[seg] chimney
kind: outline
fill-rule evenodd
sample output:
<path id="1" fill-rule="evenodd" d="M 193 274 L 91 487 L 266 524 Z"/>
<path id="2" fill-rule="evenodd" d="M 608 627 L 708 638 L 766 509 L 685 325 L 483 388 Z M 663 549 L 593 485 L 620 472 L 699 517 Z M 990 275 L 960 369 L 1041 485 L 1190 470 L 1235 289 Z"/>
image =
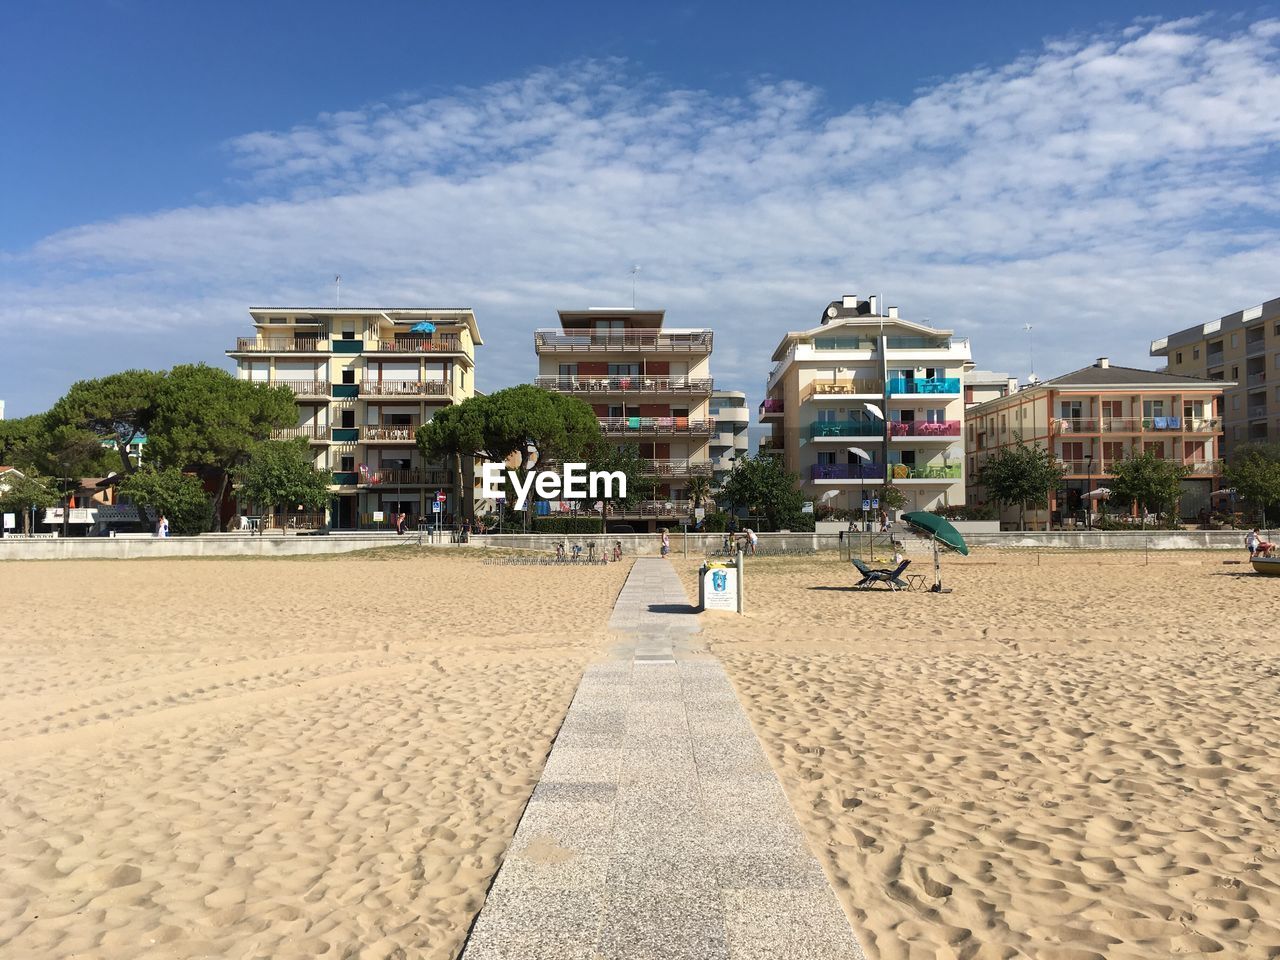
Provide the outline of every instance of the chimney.
<path id="1" fill-rule="evenodd" d="M 851 294 L 842 296 L 842 307 L 845 309 L 849 309 L 856 310 L 858 303 L 858 299 L 856 294 Z"/>
<path id="2" fill-rule="evenodd" d="M 871 295 L 868 300 L 869 307 L 869 311 L 872 316 L 878 316 L 878 295 Z"/>
<path id="3" fill-rule="evenodd" d="M 1105 357 L 1101 357 L 1097 359 L 1095 366 L 1102 369 L 1106 369 L 1109 368 L 1109 358 Z"/>
<path id="4" fill-rule="evenodd" d="M 888 317 L 896 320 L 899 316 L 899 308 L 896 306 L 888 307 Z"/>

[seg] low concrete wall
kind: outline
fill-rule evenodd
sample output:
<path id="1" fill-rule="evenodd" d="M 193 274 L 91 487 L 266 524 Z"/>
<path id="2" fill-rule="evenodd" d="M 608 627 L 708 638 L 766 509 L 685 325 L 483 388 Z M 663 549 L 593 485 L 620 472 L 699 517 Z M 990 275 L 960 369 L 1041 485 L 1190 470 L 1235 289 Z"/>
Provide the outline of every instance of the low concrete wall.
<path id="1" fill-rule="evenodd" d="M 321 536 L 214 534 L 191 537 L 92 538 L 38 539 L 0 538 L 0 560 L 111 559 L 149 559 L 183 557 L 273 556 L 295 556 L 337 554 L 382 547 L 417 545 L 417 533 L 400 536 L 393 534 L 333 534 Z M 442 543 L 423 540 L 428 545 L 449 546 L 447 534 Z"/>
<path id="2" fill-rule="evenodd" d="M 1075 550 L 1235 550 L 1243 552 L 1246 531 L 1209 531 L 1197 530 L 1179 531 L 1157 530 L 1143 531 L 1139 529 L 1119 531 L 1069 531 L 1057 532 L 1029 531 L 1025 532 L 1009 531 L 998 533 L 965 535 L 966 541 L 973 548 L 989 547 L 1000 548 L 1035 548 Z"/>
<path id="3" fill-rule="evenodd" d="M 597 534 L 571 535 L 549 534 L 505 534 L 474 536 L 472 541 L 483 546 L 553 553 L 557 542 L 564 542 L 568 550 L 576 543 L 586 551 L 593 541 L 598 551 L 611 549 L 615 541 L 620 541 L 625 556 L 660 556 L 661 538 L 660 534 Z M 811 552 L 821 549 L 838 550 L 840 535 L 804 533 L 797 534 L 763 533 L 758 535 L 762 552 Z M 722 548 L 725 534 L 719 533 L 688 534 L 688 552 L 691 557 L 718 551 Z M 671 536 L 672 554 L 681 555 L 685 552 L 685 536 L 674 532 Z M 741 534 L 737 534 L 734 539 L 741 540 Z"/>

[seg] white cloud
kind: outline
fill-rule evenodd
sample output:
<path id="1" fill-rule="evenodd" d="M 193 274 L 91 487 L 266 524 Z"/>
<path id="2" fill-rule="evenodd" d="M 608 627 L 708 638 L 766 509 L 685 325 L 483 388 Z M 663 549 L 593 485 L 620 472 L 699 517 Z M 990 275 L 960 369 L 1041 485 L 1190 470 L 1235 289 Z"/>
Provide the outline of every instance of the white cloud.
<path id="1" fill-rule="evenodd" d="M 488 389 L 533 375 L 532 328 L 553 323 L 556 306 L 627 302 L 630 264 L 641 263 L 640 300 L 667 306 L 674 325 L 710 324 L 718 330 L 716 372 L 723 383 L 758 391 L 781 333 L 811 324 L 827 301 L 846 292 L 882 292 L 907 315 L 970 335 L 979 365 L 1026 373 L 1023 322 L 1034 322 L 1041 375 L 1068 369 L 1101 354 L 1140 364 L 1150 338 L 1277 294 L 1276 150 L 1280 135 L 1280 22 L 1265 20 L 1224 33 L 1192 20 L 1142 24 L 1112 35 L 1048 43 L 1041 53 L 940 81 L 905 104 L 871 104 L 833 115 L 820 91 L 792 81 L 762 83 L 734 98 L 668 87 L 617 62 L 579 63 L 429 100 L 392 102 L 331 114 L 290 130 L 250 132 L 229 144 L 233 170 L 258 199 L 250 203 L 177 209 L 63 230 L 9 261 L 1 288 L 0 330 L 28 329 L 32 323 L 85 330 L 109 315 L 120 330 L 169 330 L 187 324 L 243 333 L 249 302 L 329 302 L 332 273 L 344 274 L 344 302 L 472 304 L 489 343 L 481 358 L 481 384 Z"/>

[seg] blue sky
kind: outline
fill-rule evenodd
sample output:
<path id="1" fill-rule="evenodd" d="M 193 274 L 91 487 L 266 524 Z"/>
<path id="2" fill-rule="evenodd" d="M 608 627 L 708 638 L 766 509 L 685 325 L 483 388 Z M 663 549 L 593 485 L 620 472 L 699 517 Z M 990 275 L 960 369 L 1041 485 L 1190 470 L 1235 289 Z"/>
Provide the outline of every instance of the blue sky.
<path id="1" fill-rule="evenodd" d="M 1280 25 L 1276 8 L 1103 3 L 907 4 L 613 4 L 231 3 L 206 6 L 119 1 L 14 5 L 7 11 L 0 81 L 0 392 L 12 417 L 45 408 L 73 380 L 122 368 L 221 358 L 233 336 L 246 333 L 249 304 L 331 302 L 333 273 L 344 274 L 344 302 L 475 305 L 488 344 L 480 356 L 480 386 L 489 390 L 533 375 L 532 328 L 553 323 L 555 308 L 626 302 L 631 263 L 641 263 L 640 303 L 669 308 L 669 323 L 717 329 L 716 379 L 758 399 L 772 348 L 785 330 L 811 326 L 826 302 L 844 293 L 881 293 L 905 315 L 970 336 L 978 365 L 1026 374 L 1026 322 L 1034 323 L 1038 374 L 1063 372 L 1101 355 L 1144 365 L 1150 338 L 1278 295 L 1276 149 L 1280 134 Z"/>

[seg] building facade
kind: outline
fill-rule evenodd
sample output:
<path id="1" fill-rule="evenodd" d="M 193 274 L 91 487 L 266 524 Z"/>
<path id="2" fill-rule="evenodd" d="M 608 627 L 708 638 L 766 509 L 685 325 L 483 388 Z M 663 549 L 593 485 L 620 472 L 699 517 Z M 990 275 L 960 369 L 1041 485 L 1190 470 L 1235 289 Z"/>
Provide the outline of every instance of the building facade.
<path id="1" fill-rule="evenodd" d="M 1224 401 L 1222 413 L 1226 456 L 1236 445 L 1253 442 L 1275 442 L 1280 439 L 1280 297 L 1256 306 L 1172 333 L 1151 343 L 1150 354 L 1166 359 L 1168 374 L 1223 381 Z"/>
<path id="2" fill-rule="evenodd" d="M 963 375 L 964 403 L 966 409 L 980 403 L 1006 396 L 1018 390 L 1018 381 L 1006 373 L 971 369 L 966 369 Z"/>
<path id="3" fill-rule="evenodd" d="M 709 455 L 712 462 L 713 485 L 717 486 L 727 478 L 737 460 L 748 455 L 749 410 L 745 393 L 740 391 L 715 390 L 711 396 L 709 415 L 716 425 L 709 444 Z"/>
<path id="4" fill-rule="evenodd" d="M 416 444 L 416 430 L 440 409 L 474 395 L 475 347 L 483 343 L 471 308 L 251 308 L 255 335 L 239 339 L 228 355 L 235 360 L 240 379 L 288 387 L 297 398 L 297 425 L 276 432 L 276 439 L 306 437 L 317 468 L 333 472 L 332 503 L 324 522 L 338 530 L 385 526 L 396 513 L 405 512 L 412 522 L 433 515 L 432 504 L 444 493 L 443 515 L 458 514 L 452 465 L 424 462 Z M 474 479 L 464 476 L 464 496 L 470 496 Z"/>
<path id="5" fill-rule="evenodd" d="M 1191 474 L 1183 481 L 1182 516 L 1193 517 L 1211 505 L 1211 494 L 1221 486 L 1221 407 L 1224 383 L 1110 365 L 1108 358 L 1101 358 L 1092 366 L 1023 388 L 1014 393 L 973 406 L 964 414 L 969 503 L 985 503 L 989 501 L 977 478 L 985 460 L 996 451 L 1022 442 L 1049 450 L 1067 471 L 1060 489 L 1051 492 L 1048 508 L 1026 512 L 1028 525 L 1039 529 L 1085 519 L 1093 509 L 1092 491 L 1106 487 L 1115 463 L 1146 451 L 1188 467 Z M 1017 506 L 1002 508 L 1001 521 L 1010 525 L 1018 520 Z"/>
<path id="6" fill-rule="evenodd" d="M 906 510 L 921 510 L 964 502 L 963 458 L 961 432 L 963 417 L 962 373 L 971 361 L 968 341 L 945 331 L 900 319 L 896 307 L 882 308 L 876 296 L 864 299 L 851 294 L 827 305 L 816 327 L 785 334 L 775 351 L 759 418 L 773 430 L 760 449 L 783 457 L 787 469 L 800 475 L 806 499 L 852 510 L 887 478 L 905 494 Z"/>
<path id="7" fill-rule="evenodd" d="M 624 308 L 591 308 L 559 311 L 559 328 L 537 330 L 533 339 L 538 360 L 537 385 L 545 389 L 576 396 L 588 403 L 598 417 L 603 435 L 618 446 L 635 445 L 650 471 L 643 500 L 633 509 L 612 518 L 641 530 L 688 520 L 693 510 L 689 488 L 692 478 L 712 479 L 710 444 L 715 427 L 710 411 L 713 382 L 709 368 L 714 336 L 709 329 L 677 329 L 665 327 L 665 311 Z"/>

